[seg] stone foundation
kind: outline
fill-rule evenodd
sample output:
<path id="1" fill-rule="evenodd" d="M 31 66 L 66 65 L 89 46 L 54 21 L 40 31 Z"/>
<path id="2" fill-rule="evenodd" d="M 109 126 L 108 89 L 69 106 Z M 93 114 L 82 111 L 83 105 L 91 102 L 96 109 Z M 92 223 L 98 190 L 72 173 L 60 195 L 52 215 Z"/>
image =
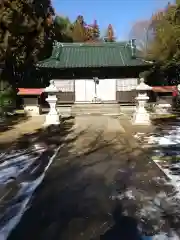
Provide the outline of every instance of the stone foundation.
<path id="1" fill-rule="evenodd" d="M 40 106 L 38 104 L 38 98 L 24 98 L 24 109 L 25 113 L 29 116 L 37 116 L 41 114 L 42 110 Z"/>
<path id="2" fill-rule="evenodd" d="M 170 113 L 172 108 L 171 104 L 166 103 L 164 104 L 157 104 L 155 107 L 155 113 L 158 114 L 169 114 Z"/>
<path id="3" fill-rule="evenodd" d="M 71 117 L 72 115 L 72 106 L 70 105 L 62 105 L 57 107 L 58 114 L 62 117 Z"/>

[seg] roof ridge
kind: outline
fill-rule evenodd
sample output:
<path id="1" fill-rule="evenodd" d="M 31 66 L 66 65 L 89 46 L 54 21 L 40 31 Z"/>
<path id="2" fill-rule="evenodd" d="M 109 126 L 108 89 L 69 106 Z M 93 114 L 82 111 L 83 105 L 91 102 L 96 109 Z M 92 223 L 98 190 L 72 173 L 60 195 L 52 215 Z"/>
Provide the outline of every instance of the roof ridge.
<path id="1" fill-rule="evenodd" d="M 106 43 L 108 42 L 98 43 L 100 42 L 94 43 L 95 42 L 91 43 L 67 43 L 59 42 L 55 42 L 54 45 L 54 47 L 78 47 L 76 46 L 81 47 L 108 47 L 106 46 L 110 47 L 125 46 L 129 45 L 129 43 L 127 42 L 110 42 Z"/>

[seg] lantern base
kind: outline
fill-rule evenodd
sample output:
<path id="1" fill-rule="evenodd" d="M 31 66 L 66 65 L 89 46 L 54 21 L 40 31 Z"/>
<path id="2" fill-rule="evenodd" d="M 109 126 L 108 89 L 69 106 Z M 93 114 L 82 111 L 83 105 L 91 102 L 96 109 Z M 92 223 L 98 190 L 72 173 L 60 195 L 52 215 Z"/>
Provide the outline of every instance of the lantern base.
<path id="1" fill-rule="evenodd" d="M 44 126 L 57 125 L 61 124 L 60 123 L 60 118 L 58 114 L 53 114 L 55 115 L 49 114 L 47 114 L 46 117 L 44 124 Z"/>
<path id="2" fill-rule="evenodd" d="M 151 125 L 150 115 L 146 110 L 143 112 L 138 112 L 138 108 L 134 114 L 132 124 L 135 125 Z"/>

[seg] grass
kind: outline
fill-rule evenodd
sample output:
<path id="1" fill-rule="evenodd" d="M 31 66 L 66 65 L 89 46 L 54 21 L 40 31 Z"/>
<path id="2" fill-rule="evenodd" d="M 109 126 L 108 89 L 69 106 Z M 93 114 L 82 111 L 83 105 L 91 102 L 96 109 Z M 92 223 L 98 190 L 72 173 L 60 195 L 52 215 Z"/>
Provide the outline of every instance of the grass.
<path id="1" fill-rule="evenodd" d="M 16 112 L 14 113 L 19 114 L 24 114 L 22 113 L 26 114 L 25 113 L 24 109 L 18 109 L 14 111 Z"/>
<path id="2" fill-rule="evenodd" d="M 24 113 L 15 113 L 14 115 L 10 116 L 6 116 L 0 124 L 0 131 L 1 133 L 11 129 L 16 125 L 23 122 L 24 121 L 28 119 L 28 115 L 27 117 Z"/>
<path id="3" fill-rule="evenodd" d="M 152 119 L 156 119 L 169 118 L 175 118 L 178 116 L 175 114 L 153 114 L 153 115 Z"/>
<path id="4" fill-rule="evenodd" d="M 170 162 L 168 161 L 175 162 L 179 162 L 180 160 L 180 155 L 173 155 L 171 156 L 152 156 L 152 160 L 157 161 L 155 160 L 161 161 L 165 161 Z"/>

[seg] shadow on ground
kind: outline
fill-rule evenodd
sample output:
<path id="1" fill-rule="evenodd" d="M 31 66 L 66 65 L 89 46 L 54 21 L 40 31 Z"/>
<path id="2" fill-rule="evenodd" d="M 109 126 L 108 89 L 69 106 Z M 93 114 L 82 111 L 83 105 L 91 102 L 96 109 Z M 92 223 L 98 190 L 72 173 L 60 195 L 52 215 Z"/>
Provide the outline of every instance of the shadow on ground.
<path id="1" fill-rule="evenodd" d="M 0 172 L 5 166 L 10 167 L 16 166 L 16 170 L 18 170 L 17 166 L 19 165 L 19 167 L 22 173 L 20 176 L 20 181 L 27 180 L 28 172 L 30 173 L 32 170 L 34 173 L 35 179 L 37 172 L 42 173 L 49 162 L 50 158 L 54 153 L 55 149 L 63 144 L 68 143 L 69 140 L 65 140 L 67 135 L 71 133 L 74 123 L 74 119 L 63 119 L 59 126 L 52 126 L 45 128 L 41 128 L 32 133 L 21 135 L 17 140 L 12 143 L 0 143 L 0 148 L 1 150 L 5 149 L 5 151 L 1 153 L 0 158 L 0 163 L 2 166 L 2 168 L 0 164 Z M 23 166 L 26 166 L 27 163 L 30 166 L 24 171 L 22 171 Z M 34 161 L 34 158 L 37 158 L 37 161 Z M 27 161 L 32 161 L 32 164 L 31 164 Z M 71 139 L 71 141 L 75 141 L 75 139 Z M 4 161 L 6 164 L 4 167 Z M 32 169 L 36 169 L 34 172 Z M 14 177 L 13 175 L 9 177 Z"/>
<path id="2" fill-rule="evenodd" d="M 12 129 L 14 126 L 28 119 L 29 117 L 23 113 L 22 114 L 18 113 L 13 115 L 8 115 L 3 119 L 2 120 L 0 123 L 0 131 L 1 133 Z"/>
<path id="3" fill-rule="evenodd" d="M 57 126 L 50 126 L 46 128 L 40 128 L 36 130 L 36 131 L 32 133 L 28 133 L 21 135 L 18 139 L 13 142 L 11 142 L 9 138 L 8 142 L 0 143 L 0 149 L 2 150 L 6 150 L 6 152 L 14 150 L 24 150 L 38 143 L 39 144 L 43 144 L 49 148 L 53 147 L 54 146 L 58 146 L 63 142 L 65 137 L 72 131 L 72 128 L 74 124 L 73 118 L 66 118 L 62 119 L 61 124 Z"/>
<path id="4" fill-rule="evenodd" d="M 141 239 L 140 232 L 139 232 L 137 219 L 133 217 L 127 216 L 124 215 L 123 212 L 122 206 L 119 204 L 117 204 L 113 211 L 112 216 L 113 216 L 114 224 L 111 228 L 104 233 L 100 238 L 100 240 L 117 240 L 121 239 L 132 240 L 139 240 Z"/>
<path id="5" fill-rule="evenodd" d="M 22 135 L 21 137 L 10 146 L 9 143 L 0 144 L 0 150 L 4 147 L 8 147 L 5 152 L 2 152 L 0 156 L 0 218 L 0 227 L 3 221 L 3 219 L 8 217 L 9 220 L 16 215 L 17 206 L 14 206 L 13 215 L 12 212 L 5 214 L 12 205 L 15 198 L 21 187 L 21 183 L 25 182 L 31 185 L 45 173 L 46 169 L 50 163 L 52 157 L 55 151 L 59 146 L 63 145 L 66 141 L 65 139 L 67 135 L 71 133 L 74 123 L 74 119 L 64 119 L 59 126 L 53 126 L 43 129 L 39 129 L 34 133 Z M 25 194 L 20 199 L 15 201 L 23 202 L 23 198 L 29 196 L 25 196 L 29 194 Z M 31 191 L 28 193 L 31 194 Z M 71 139 L 72 141 L 75 139 Z"/>
<path id="6" fill-rule="evenodd" d="M 128 140 L 124 134 L 120 133 L 113 133 L 111 137 L 106 141 L 103 131 L 95 132 L 86 129 L 74 135 L 72 130 L 60 129 L 59 135 L 52 132 L 48 139 L 45 133 L 41 134 L 42 141 L 46 139 L 46 144 L 62 144 L 62 148 L 49 170 L 42 184 L 35 193 L 26 213 L 17 227 L 10 235 L 9 240 L 31 240 L 29 239 L 38 240 L 77 240 L 100 239 L 107 239 L 116 240 L 118 236 L 123 239 L 133 239 L 124 230 L 128 230 L 132 229 L 134 236 L 133 240 L 138 239 L 136 215 L 138 209 L 142 208 L 142 195 L 144 200 L 149 197 L 153 199 L 159 191 L 165 190 L 164 182 L 157 181 L 157 177 L 164 177 L 154 164 L 144 157 L 144 153 L 133 148 L 129 147 Z M 136 202 L 124 201 L 117 196 L 124 194 L 128 188 L 134 189 L 138 196 L 140 196 Z M 81 147 L 81 153 L 74 151 L 77 146 L 79 137 L 85 140 Z M 31 136 L 25 136 L 23 140 L 28 140 Z M 123 214 L 128 211 L 128 217 Z M 119 230 L 119 224 L 124 227 Z M 64 138 L 60 135 L 65 133 Z M 91 135 L 95 136 L 90 140 Z M 89 134 L 87 138 L 87 131 Z"/>

